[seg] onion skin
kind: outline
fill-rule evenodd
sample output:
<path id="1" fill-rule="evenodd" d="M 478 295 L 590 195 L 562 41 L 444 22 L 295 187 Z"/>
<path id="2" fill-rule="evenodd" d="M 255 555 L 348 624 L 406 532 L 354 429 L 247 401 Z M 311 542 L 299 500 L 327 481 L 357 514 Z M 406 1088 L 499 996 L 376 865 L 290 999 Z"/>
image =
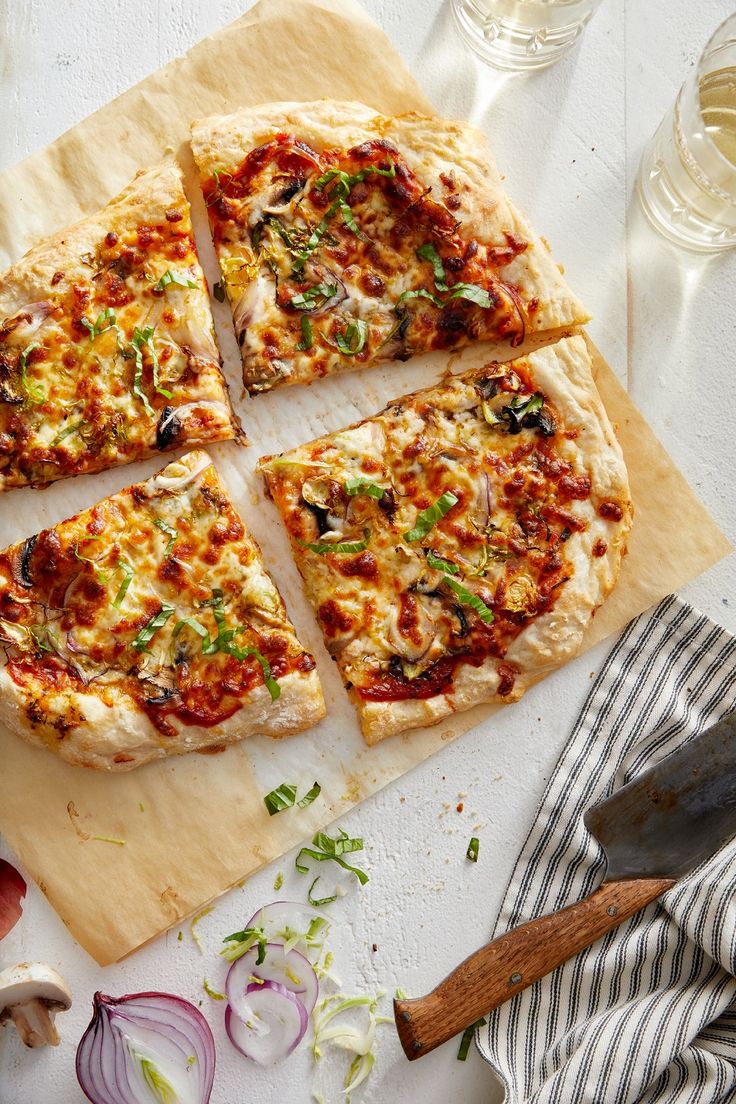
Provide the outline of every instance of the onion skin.
<path id="1" fill-rule="evenodd" d="M 27 889 L 26 882 L 18 871 L 6 860 L 0 859 L 0 940 L 10 932 L 22 915 L 22 901 L 26 894 Z"/>
<path id="2" fill-rule="evenodd" d="M 93 1017 L 77 1047 L 76 1072 L 80 1087 L 92 1104 L 143 1104 L 130 1046 L 135 1044 L 136 1027 L 144 1034 L 146 1051 L 152 1051 L 151 1034 L 161 1035 L 161 1051 L 167 1056 L 169 1064 L 180 1062 L 189 1087 L 193 1089 L 190 1099 L 197 1104 L 209 1104 L 215 1073 L 215 1045 L 210 1027 L 201 1012 L 189 1002 L 173 994 L 157 992 L 142 992 L 114 998 L 97 991 L 93 999 Z M 172 1059 L 172 1049 L 177 1052 Z"/>

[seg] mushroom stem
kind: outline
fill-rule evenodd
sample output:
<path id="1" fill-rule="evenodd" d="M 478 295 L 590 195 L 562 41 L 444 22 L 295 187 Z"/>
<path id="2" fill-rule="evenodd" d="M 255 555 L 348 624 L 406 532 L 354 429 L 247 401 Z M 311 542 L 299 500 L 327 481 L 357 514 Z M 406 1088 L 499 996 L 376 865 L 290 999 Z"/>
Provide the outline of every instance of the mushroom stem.
<path id="1" fill-rule="evenodd" d="M 51 1007 L 41 999 L 36 998 L 27 1001 L 21 1005 L 17 1005 L 9 1009 L 10 1015 L 20 1037 L 27 1047 L 33 1048 L 46 1045 L 58 1046 L 60 1038 L 54 1023 L 54 1016 L 56 1009 Z"/>

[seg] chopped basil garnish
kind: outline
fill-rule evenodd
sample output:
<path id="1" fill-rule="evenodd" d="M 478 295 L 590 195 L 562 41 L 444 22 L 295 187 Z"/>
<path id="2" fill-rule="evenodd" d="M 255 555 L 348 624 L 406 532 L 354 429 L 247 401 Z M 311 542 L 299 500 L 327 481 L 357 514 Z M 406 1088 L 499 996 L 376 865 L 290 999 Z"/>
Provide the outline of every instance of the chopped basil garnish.
<path id="1" fill-rule="evenodd" d="M 134 573 L 132 566 L 122 559 L 119 563 L 119 569 L 123 573 L 124 577 L 114 600 L 112 604 L 114 608 L 119 608 L 121 605 L 130 586 Z"/>
<path id="2" fill-rule="evenodd" d="M 171 538 L 169 539 L 163 556 L 168 557 L 175 542 L 178 536 L 177 530 L 161 519 L 157 517 L 154 521 L 154 525 L 167 535 Z"/>
<path id="3" fill-rule="evenodd" d="M 300 293 L 290 299 L 290 306 L 298 310 L 313 311 L 324 305 L 328 301 L 336 295 L 337 291 L 337 285 L 321 282 L 302 293 Z"/>
<path id="4" fill-rule="evenodd" d="M 473 1037 L 477 1028 L 486 1025 L 487 1021 L 483 1018 L 470 1025 L 463 1033 L 457 1056 L 457 1060 L 462 1061 L 466 1060 Z"/>
<path id="5" fill-rule="evenodd" d="M 97 316 L 96 322 L 92 323 L 86 318 L 82 317 L 79 322 L 88 330 L 90 343 L 93 343 L 97 336 L 111 329 L 116 328 L 116 316 L 113 310 L 108 307 Z"/>
<path id="6" fill-rule="evenodd" d="M 223 592 L 217 587 L 213 592 L 212 598 L 201 603 L 202 607 L 212 607 L 218 630 L 217 637 L 213 640 L 208 632 L 203 639 L 202 654 L 211 654 L 222 652 L 242 661 L 250 657 L 255 658 L 262 668 L 264 682 L 273 702 L 280 696 L 280 688 L 277 681 L 273 678 L 269 662 L 258 649 L 251 647 L 239 648 L 233 641 L 234 636 L 245 631 L 245 627 L 225 628 L 225 621 Z"/>
<path id="7" fill-rule="evenodd" d="M 359 477 L 344 482 L 344 489 L 347 494 L 351 496 L 362 495 L 367 495 L 379 501 L 386 494 L 386 489 L 368 480 Z"/>
<path id="8" fill-rule="evenodd" d="M 453 590 L 460 599 L 463 604 L 468 606 L 476 611 L 482 620 L 486 623 L 491 623 L 494 619 L 493 613 L 479 597 L 468 590 L 461 583 L 449 576 L 446 580 L 447 585 Z"/>
<path id="9" fill-rule="evenodd" d="M 435 286 L 438 290 L 445 291 L 449 290 L 446 280 L 446 276 L 443 264 L 434 244 L 430 243 L 426 243 L 416 250 L 416 254 L 420 259 L 427 260 L 431 263 L 433 269 Z"/>
<path id="10" fill-rule="evenodd" d="M 172 641 L 176 639 L 184 628 L 187 627 L 191 629 L 202 639 L 208 638 L 208 632 L 201 623 L 192 617 L 187 617 L 177 621 L 172 632 Z"/>
<path id="11" fill-rule="evenodd" d="M 469 860 L 474 863 L 478 862 L 479 847 L 479 837 L 472 836 L 469 842 L 466 854 L 468 859 Z"/>
<path id="12" fill-rule="evenodd" d="M 168 268 L 154 286 L 153 291 L 162 291 L 171 284 L 181 287 L 194 289 L 198 286 L 196 282 Z"/>
<path id="13" fill-rule="evenodd" d="M 443 493 L 433 505 L 423 510 L 418 514 L 415 527 L 403 535 L 406 540 L 412 542 L 419 540 L 426 536 L 436 523 L 442 519 L 459 500 L 452 492 L 448 491 Z"/>
<path id="14" fill-rule="evenodd" d="M 246 928 L 241 931 L 231 934 L 223 939 L 223 943 L 233 943 L 241 945 L 237 948 L 238 953 L 235 953 L 235 949 L 227 948 L 220 953 L 230 960 L 234 960 L 246 953 L 254 945 L 258 944 L 258 953 L 255 965 L 261 965 L 265 959 L 267 946 L 267 939 L 262 928 Z"/>
<path id="15" fill-rule="evenodd" d="M 298 544 L 302 547 L 306 548 L 317 554 L 324 555 L 329 553 L 344 554 L 352 554 L 359 553 L 365 550 L 368 546 L 371 534 L 369 529 L 364 529 L 364 540 L 355 542 L 307 542 L 299 539 Z"/>
<path id="16" fill-rule="evenodd" d="M 426 552 L 426 558 L 428 566 L 448 574 L 454 575 L 459 573 L 460 569 L 456 564 L 438 557 L 429 548 Z"/>
<path id="17" fill-rule="evenodd" d="M 212 291 L 215 299 L 219 302 L 224 302 L 226 294 L 225 283 L 222 278 L 212 285 Z"/>
<path id="18" fill-rule="evenodd" d="M 361 885 L 365 885 L 368 881 L 368 875 L 362 870 L 349 864 L 343 857 L 343 855 L 364 849 L 364 842 L 362 838 L 351 838 L 341 828 L 338 838 L 333 838 L 322 832 L 317 832 L 313 838 L 311 847 L 302 847 L 295 860 L 296 869 L 302 873 L 309 873 L 309 865 L 303 860 L 310 859 L 317 861 L 334 861 L 343 868 L 355 874 Z"/>
<path id="19" fill-rule="evenodd" d="M 316 781 L 304 797 L 297 802 L 298 808 L 304 808 L 311 804 L 319 795 L 321 792 L 321 785 Z"/>
<path id="20" fill-rule="evenodd" d="M 86 424 L 84 419 L 80 419 L 80 420 L 67 426 L 56 435 L 51 442 L 51 447 L 59 444 L 68 437 L 77 432 Z"/>
<path id="21" fill-rule="evenodd" d="M 301 324 L 302 340 L 297 344 L 296 348 L 301 351 L 305 351 L 311 349 L 313 344 L 313 335 L 311 321 L 306 315 L 302 315 L 300 320 Z"/>
<path id="22" fill-rule="evenodd" d="M 349 323 L 344 333 L 335 332 L 335 343 L 340 352 L 347 356 L 354 356 L 359 354 L 365 347 L 368 331 L 367 323 L 363 319 L 358 319 Z"/>
<path id="23" fill-rule="evenodd" d="M 282 783 L 281 785 L 264 796 L 263 800 L 270 816 L 291 807 L 295 804 L 296 798 L 297 786 L 292 784 Z"/>
<path id="24" fill-rule="evenodd" d="M 420 259 L 429 261 L 432 266 L 435 287 L 438 291 L 449 292 L 448 298 L 444 301 L 423 288 L 405 292 L 397 299 L 397 306 L 403 299 L 414 298 L 427 298 L 440 308 L 446 306 L 451 300 L 460 298 L 468 300 L 485 309 L 489 309 L 494 304 L 489 292 L 478 285 L 463 282 L 448 286 L 444 266 L 435 246 L 431 243 L 425 243 L 416 250 L 416 254 Z"/>
<path id="25" fill-rule="evenodd" d="M 160 610 L 158 611 L 140 631 L 133 642 L 132 647 L 138 651 L 146 651 L 148 645 L 157 631 L 162 628 L 175 612 L 175 608 L 167 603 L 163 602 Z"/>
<path id="26" fill-rule="evenodd" d="M 131 343 L 133 348 L 134 357 L 136 366 L 134 376 L 133 391 L 142 401 L 147 414 L 151 416 L 155 413 L 141 388 L 143 369 L 142 351 L 144 347 L 148 348 L 151 360 L 154 389 L 160 394 L 169 399 L 173 397 L 172 392 L 160 386 L 159 377 L 159 363 L 153 339 L 154 333 L 154 328 L 149 326 L 142 330 L 135 326 Z"/>
<path id="27" fill-rule="evenodd" d="M 40 347 L 39 343 L 33 343 L 25 348 L 21 354 L 19 363 L 21 371 L 21 384 L 31 402 L 38 404 L 45 400 L 45 393 L 39 384 L 29 381 L 27 377 L 27 361 L 28 357 L 32 351 Z"/>
<path id="28" fill-rule="evenodd" d="M 416 298 L 425 298 L 431 301 L 436 307 L 441 308 L 445 305 L 443 301 L 428 290 L 420 287 L 419 289 L 409 290 L 402 293 L 397 300 L 395 308 L 404 300 Z"/>
<path id="29" fill-rule="evenodd" d="M 312 883 L 308 891 L 307 897 L 308 903 L 314 907 L 320 907 L 331 903 L 338 899 L 336 894 L 320 898 L 315 898 L 312 894 L 317 883 L 320 879 L 319 874 Z"/>

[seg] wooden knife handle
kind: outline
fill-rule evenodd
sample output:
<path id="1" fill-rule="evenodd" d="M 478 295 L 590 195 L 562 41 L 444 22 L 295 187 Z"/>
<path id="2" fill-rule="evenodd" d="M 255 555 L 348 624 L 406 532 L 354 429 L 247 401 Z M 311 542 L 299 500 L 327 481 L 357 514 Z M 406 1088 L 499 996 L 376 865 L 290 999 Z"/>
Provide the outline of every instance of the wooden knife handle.
<path id="1" fill-rule="evenodd" d="M 484 1015 L 548 973 L 634 914 L 674 885 L 672 879 L 635 879 L 605 882 L 588 897 L 560 911 L 540 917 L 501 936 L 469 956 L 428 995 L 415 999 L 394 999 L 394 1012 L 398 1034 L 406 1056 L 411 1060 L 421 1057 L 459 1033 Z"/>

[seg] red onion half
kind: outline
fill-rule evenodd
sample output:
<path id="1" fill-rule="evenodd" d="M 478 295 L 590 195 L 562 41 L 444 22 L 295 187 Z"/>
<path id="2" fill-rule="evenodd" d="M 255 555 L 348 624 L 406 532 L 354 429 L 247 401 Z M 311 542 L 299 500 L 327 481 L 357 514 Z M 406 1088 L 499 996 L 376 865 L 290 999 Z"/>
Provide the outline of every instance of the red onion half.
<path id="1" fill-rule="evenodd" d="M 25 881 L 18 871 L 6 860 L 0 859 L 0 940 L 10 932 L 22 915 L 22 901 L 25 896 L 27 888 Z"/>
<path id="2" fill-rule="evenodd" d="M 209 1104 L 215 1070 L 215 1046 L 211 1030 L 202 1013 L 189 1002 L 175 995 L 156 992 L 140 993 L 114 998 L 96 992 L 93 1001 L 94 1015 L 77 1048 L 76 1071 L 81 1088 L 92 1104 L 150 1104 L 154 1101 L 175 1101 L 179 1104 Z"/>

